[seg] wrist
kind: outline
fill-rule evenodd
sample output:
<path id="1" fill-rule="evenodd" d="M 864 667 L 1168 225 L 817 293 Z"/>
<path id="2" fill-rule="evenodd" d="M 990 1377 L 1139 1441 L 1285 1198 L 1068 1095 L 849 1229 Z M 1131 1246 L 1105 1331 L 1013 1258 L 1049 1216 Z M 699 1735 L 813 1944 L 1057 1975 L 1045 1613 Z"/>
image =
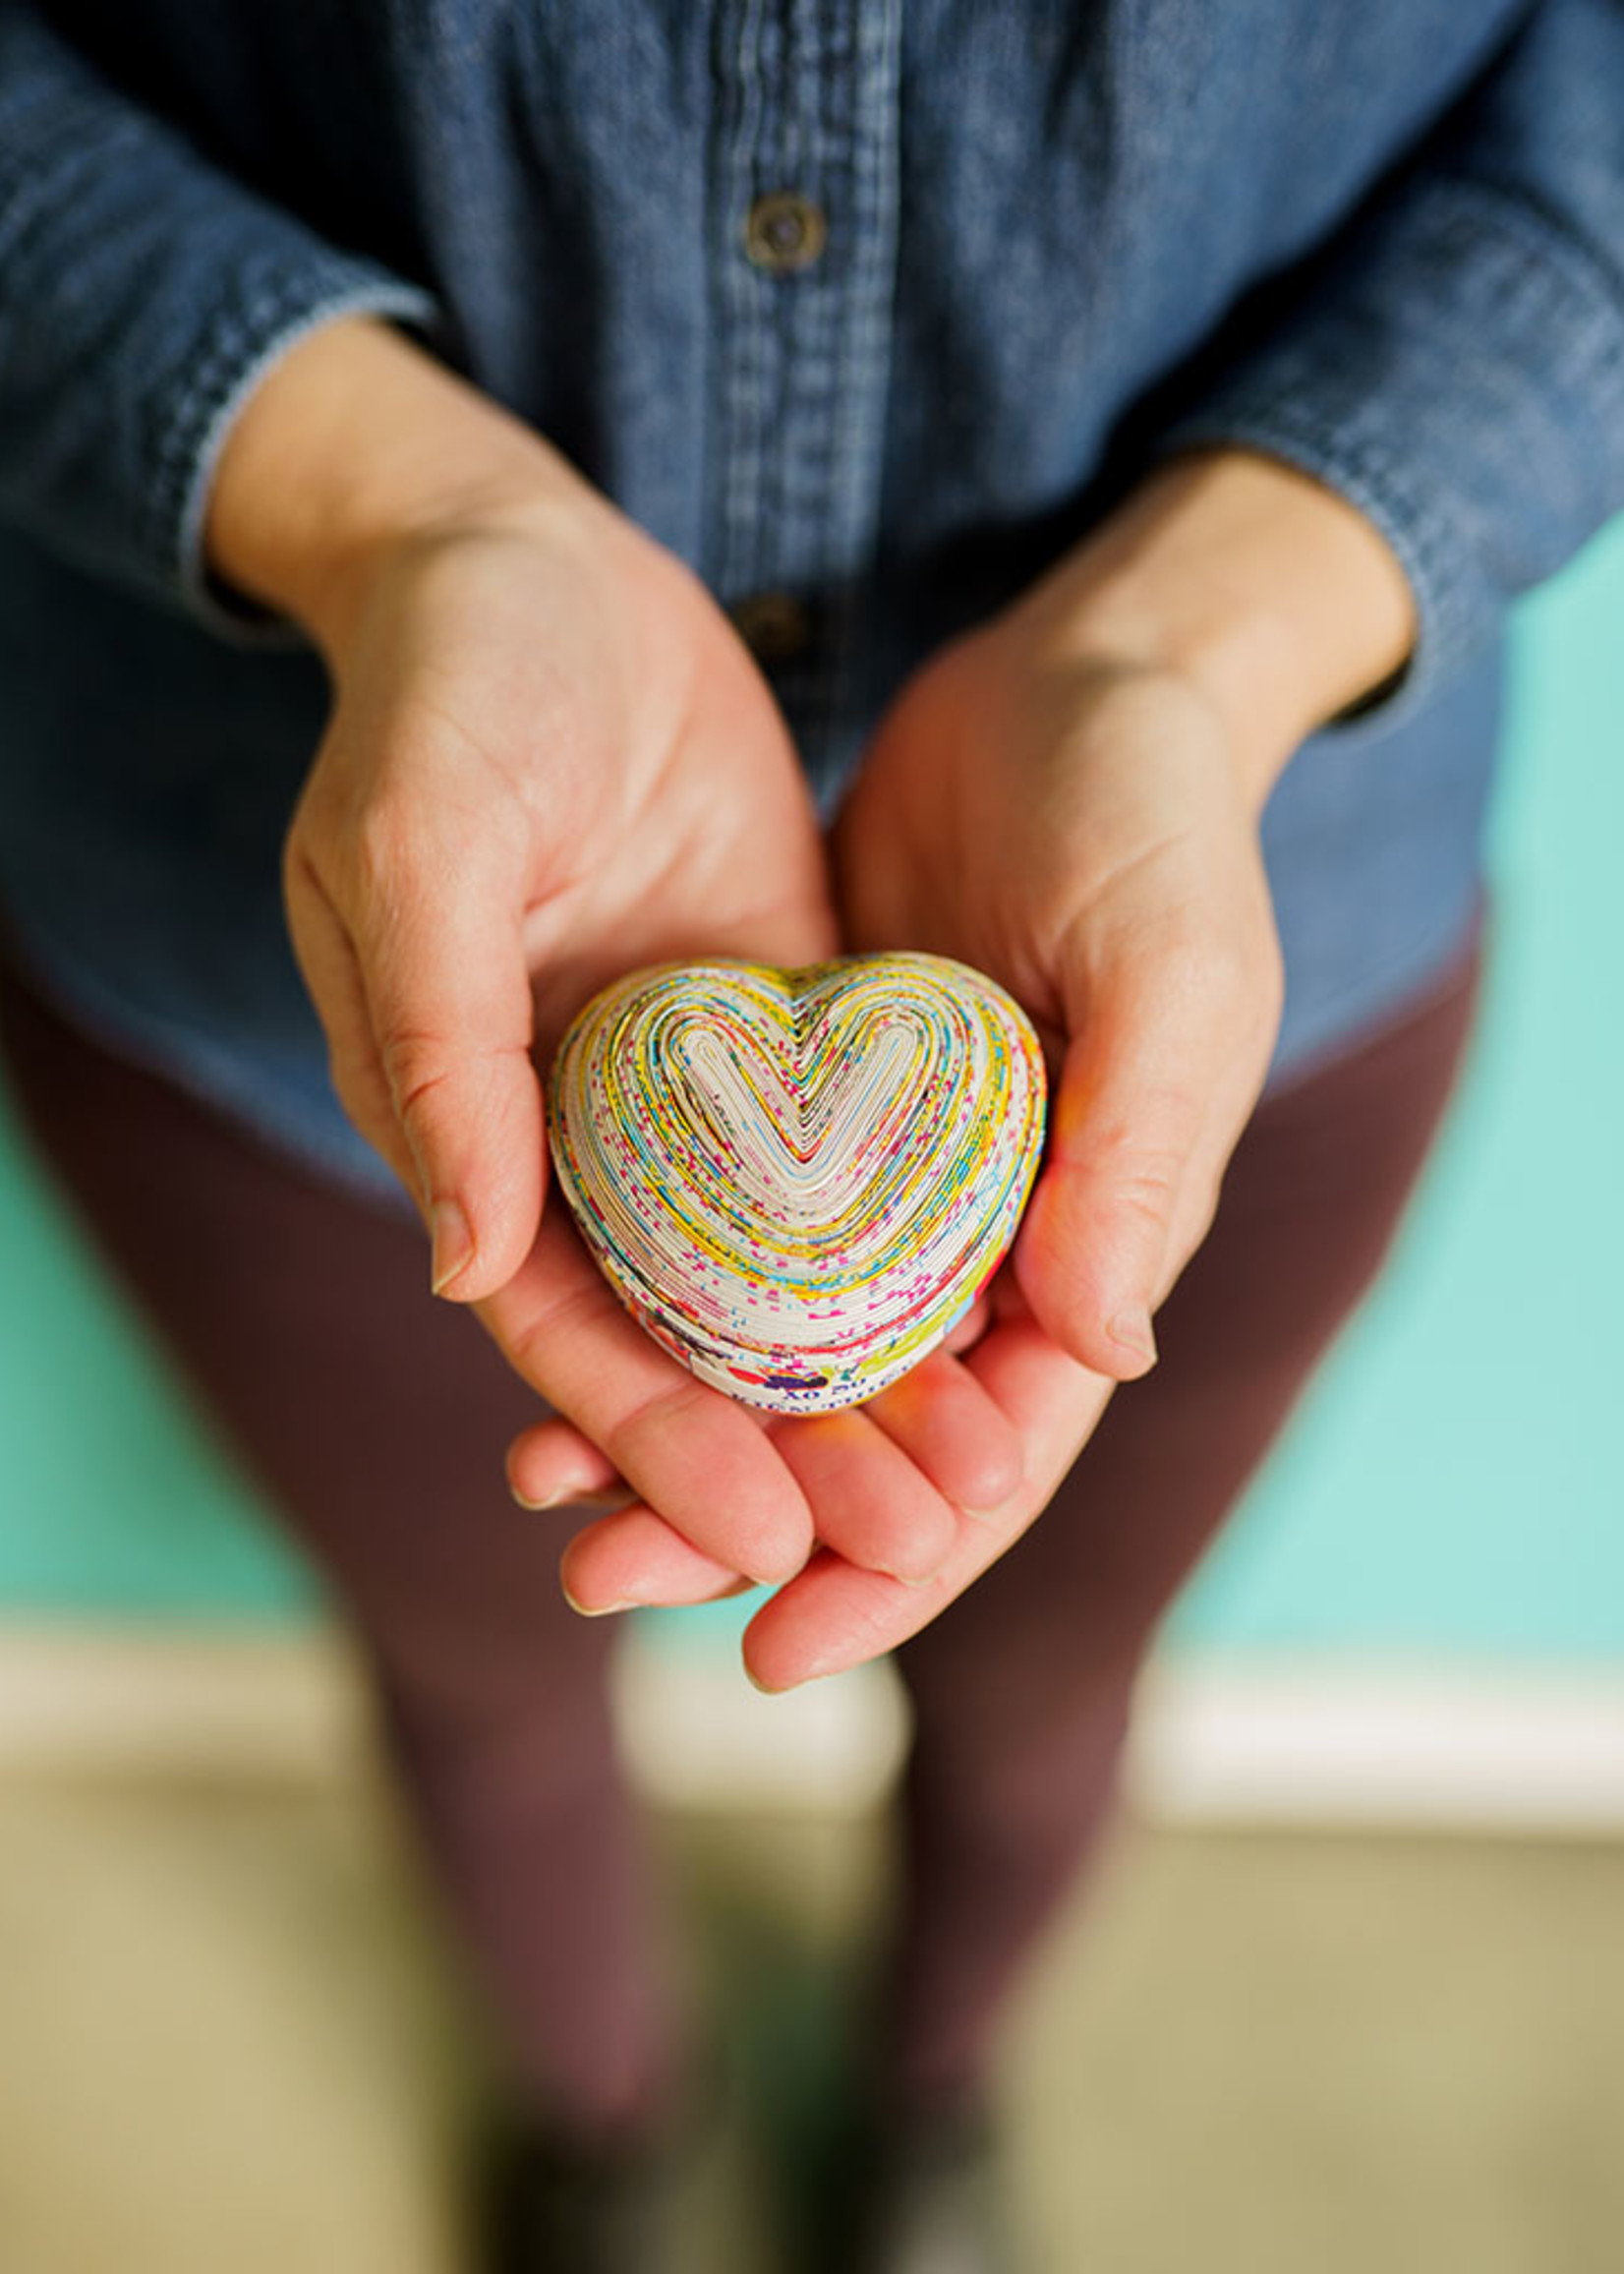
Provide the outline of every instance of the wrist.
<path id="1" fill-rule="evenodd" d="M 1376 527 L 1337 494 L 1281 462 L 1240 449 L 1195 453 L 1167 463 L 1029 595 L 1043 648 L 1051 661 L 1102 661 L 1172 671 L 1219 716 L 1244 793 L 1258 811 L 1295 749 L 1307 734 L 1391 679 L 1409 657 L 1416 633 L 1413 596 L 1403 568 Z"/>
<path id="2" fill-rule="evenodd" d="M 203 541 L 210 570 L 241 592 L 300 623 L 331 663 L 342 649 L 377 576 L 404 552 L 484 528 L 572 531 L 606 504 L 550 445 L 383 322 L 371 317 L 342 318 L 297 343 L 260 384 L 232 426 L 211 488 Z"/>

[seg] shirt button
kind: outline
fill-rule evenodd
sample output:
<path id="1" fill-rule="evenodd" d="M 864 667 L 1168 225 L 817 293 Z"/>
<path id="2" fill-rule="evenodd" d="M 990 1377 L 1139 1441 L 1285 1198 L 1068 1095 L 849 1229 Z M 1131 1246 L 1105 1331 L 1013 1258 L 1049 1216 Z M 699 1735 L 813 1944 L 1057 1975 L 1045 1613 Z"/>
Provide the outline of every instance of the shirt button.
<path id="1" fill-rule="evenodd" d="M 786 274 L 813 264 L 821 256 L 827 240 L 827 218 L 819 204 L 795 192 L 778 191 L 758 197 L 750 205 L 745 227 L 745 250 L 752 262 L 773 274 Z"/>
<path id="2" fill-rule="evenodd" d="M 760 665 L 767 667 L 791 663 L 805 653 L 811 642 L 811 617 L 807 607 L 793 594 L 780 591 L 767 591 L 743 598 L 726 611 L 739 636 Z"/>

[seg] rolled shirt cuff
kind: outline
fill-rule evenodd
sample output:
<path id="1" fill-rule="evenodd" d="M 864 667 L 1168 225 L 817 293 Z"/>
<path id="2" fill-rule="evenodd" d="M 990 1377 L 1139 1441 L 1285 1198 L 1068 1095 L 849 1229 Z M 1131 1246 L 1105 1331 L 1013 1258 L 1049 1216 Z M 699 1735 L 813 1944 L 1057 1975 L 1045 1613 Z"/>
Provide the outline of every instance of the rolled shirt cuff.
<path id="1" fill-rule="evenodd" d="M 1510 600 L 1558 568 L 1624 499 L 1624 303 L 1581 250 L 1515 201 L 1461 184 L 1436 184 L 1411 203 L 1351 268 L 1340 267 L 1281 328 L 1158 435 L 1152 455 L 1226 443 L 1269 454 L 1319 480 L 1363 512 L 1390 544 L 1412 585 L 1419 630 L 1410 660 L 1389 684 L 1345 716 L 1363 724 L 1395 724 L 1419 710 L 1498 635 Z"/>

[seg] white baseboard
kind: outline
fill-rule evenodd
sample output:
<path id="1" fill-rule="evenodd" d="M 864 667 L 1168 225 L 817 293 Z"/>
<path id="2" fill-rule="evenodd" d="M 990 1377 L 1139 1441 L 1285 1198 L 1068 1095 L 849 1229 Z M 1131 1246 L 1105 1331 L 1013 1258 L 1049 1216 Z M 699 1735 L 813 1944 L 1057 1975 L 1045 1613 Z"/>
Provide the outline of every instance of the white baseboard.
<path id="1" fill-rule="evenodd" d="M 1130 1756 L 1130 1789 L 1147 1816 L 1178 1824 L 1318 1826 L 1593 1836 L 1624 1834 L 1624 1667 L 1589 1672 L 1510 1666 L 1417 1669 L 1312 1660 L 1289 1663 L 1182 1659 L 1155 1665 L 1142 1686 Z M 177 1775 L 306 1779 L 351 1773 L 368 1742 L 366 1707 L 347 1650 L 330 1631 L 289 1633 L 0 1624 L 0 1773 Z M 884 1666 L 771 1700 L 748 1689 L 733 1662 L 635 1635 L 620 1656 L 618 1709 L 632 1770 L 650 1795 L 677 1805 L 853 1810 L 871 1805 L 891 1784 L 906 1746 L 907 1716 L 898 1683 Z"/>
<path id="2" fill-rule="evenodd" d="M 1167 1821 L 1624 1836 L 1624 1667 L 1584 1670 L 1512 1664 L 1424 1668 L 1310 1660 L 1280 1665 L 1192 1660 L 1153 1667 L 1141 1686 L 1131 1750 L 1130 1778 L 1146 1811 Z"/>

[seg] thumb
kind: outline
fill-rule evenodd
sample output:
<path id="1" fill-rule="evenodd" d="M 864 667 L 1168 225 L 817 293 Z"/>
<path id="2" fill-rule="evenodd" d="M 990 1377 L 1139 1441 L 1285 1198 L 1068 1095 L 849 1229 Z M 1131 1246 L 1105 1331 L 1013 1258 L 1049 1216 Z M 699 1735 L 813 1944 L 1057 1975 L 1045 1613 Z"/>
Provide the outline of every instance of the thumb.
<path id="1" fill-rule="evenodd" d="M 1151 1311 L 1164 1291 L 1175 1236 L 1191 1214 L 1191 1186 L 1205 1173 L 1203 1136 L 1209 1117 L 1212 1038 L 1218 1023 L 1203 1017 L 1198 994 L 1164 971 L 1118 972 L 1102 985 L 1066 1053 L 1042 1175 L 1022 1224 L 1015 1259 L 1017 1282 L 1040 1325 L 1073 1360 L 1120 1380 L 1135 1378 L 1156 1362 Z"/>
<path id="2" fill-rule="evenodd" d="M 401 1133 L 417 1172 L 420 1200 L 433 1239 L 433 1290 L 458 1301 L 481 1300 L 504 1286 L 529 1254 L 539 1227 L 546 1174 L 541 1085 L 531 1056 L 535 1012 L 522 933 L 521 897 L 506 858 L 460 846 L 398 856 L 385 895 L 379 896 L 357 926 L 357 946 L 378 1058 Z"/>

